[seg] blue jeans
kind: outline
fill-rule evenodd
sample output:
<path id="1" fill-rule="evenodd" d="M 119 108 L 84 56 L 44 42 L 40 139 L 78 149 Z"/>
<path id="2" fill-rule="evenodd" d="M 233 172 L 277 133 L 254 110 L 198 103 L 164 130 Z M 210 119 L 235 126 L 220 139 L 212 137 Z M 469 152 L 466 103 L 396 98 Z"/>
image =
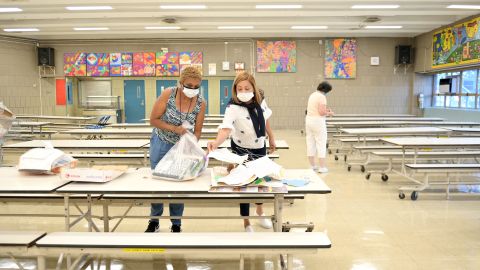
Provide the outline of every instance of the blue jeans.
<path id="1" fill-rule="evenodd" d="M 153 170 L 159 162 L 165 155 L 173 146 L 173 144 L 168 143 L 161 140 L 159 138 L 153 130 L 150 142 L 150 150 L 149 148 L 150 156 L 150 161 L 151 169 Z M 182 216 L 184 209 L 184 204 L 169 204 L 169 212 L 171 216 Z M 151 211 L 150 216 L 161 216 L 163 213 L 164 207 L 163 203 L 151 203 Z M 181 226 L 181 219 L 171 219 L 172 225 L 176 225 Z M 158 222 L 158 219 L 153 219 L 153 218 L 149 221 L 154 222 Z"/>

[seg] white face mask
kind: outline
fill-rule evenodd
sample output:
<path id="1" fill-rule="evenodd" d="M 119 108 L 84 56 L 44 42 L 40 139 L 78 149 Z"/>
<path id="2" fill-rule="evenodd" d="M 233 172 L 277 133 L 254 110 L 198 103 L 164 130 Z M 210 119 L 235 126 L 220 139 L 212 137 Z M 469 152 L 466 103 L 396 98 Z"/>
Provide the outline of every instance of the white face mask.
<path id="1" fill-rule="evenodd" d="M 249 101 L 254 97 L 254 93 L 252 92 L 244 92 L 240 93 L 237 93 L 237 97 L 240 101 L 244 102 L 248 102 Z"/>
<path id="2" fill-rule="evenodd" d="M 198 95 L 199 93 L 199 89 L 194 89 L 188 88 L 184 86 L 183 88 L 183 92 L 188 98 L 192 98 Z"/>

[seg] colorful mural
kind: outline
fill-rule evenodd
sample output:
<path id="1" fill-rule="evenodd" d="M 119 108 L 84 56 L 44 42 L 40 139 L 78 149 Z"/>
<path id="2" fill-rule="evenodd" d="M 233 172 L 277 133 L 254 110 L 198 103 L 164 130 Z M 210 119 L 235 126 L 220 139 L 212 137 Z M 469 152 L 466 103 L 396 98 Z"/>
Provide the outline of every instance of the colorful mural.
<path id="1" fill-rule="evenodd" d="M 109 75 L 109 66 L 110 62 L 109 53 L 89 53 L 87 56 L 87 76 L 96 77 L 108 77 Z"/>
<path id="2" fill-rule="evenodd" d="M 120 53 L 110 53 L 110 76 L 122 76 L 121 70 L 122 56 L 121 58 L 122 54 Z"/>
<path id="3" fill-rule="evenodd" d="M 434 33 L 432 41 L 432 68 L 437 68 L 448 67 L 467 64 L 480 63 L 480 32 L 479 27 L 480 21 L 480 17 L 455 25 L 452 27 L 448 27 Z"/>
<path id="4" fill-rule="evenodd" d="M 176 52 L 157 52 L 156 55 L 156 76 L 179 76 L 179 54 Z"/>
<path id="5" fill-rule="evenodd" d="M 193 51 L 191 52 L 180 52 L 179 57 L 180 68 L 180 72 L 184 70 L 185 68 L 189 66 L 193 66 L 197 68 L 202 72 L 203 68 L 203 52 Z"/>
<path id="6" fill-rule="evenodd" d="M 179 76 L 181 70 L 188 66 L 195 66 L 202 72 L 203 53 L 201 52 L 142 52 L 137 52 L 133 53 L 64 53 L 64 70 L 65 76 L 84 76 L 101 77 L 110 76 L 115 77 L 126 76 Z"/>
<path id="7" fill-rule="evenodd" d="M 356 77 L 356 59 L 357 43 L 356 39 L 342 38 L 340 39 L 332 39 L 326 40 L 325 45 L 325 78 L 338 79 L 350 79 Z"/>
<path id="8" fill-rule="evenodd" d="M 133 76 L 133 53 L 122 53 L 121 58 L 121 72 L 122 76 Z"/>
<path id="9" fill-rule="evenodd" d="M 144 76 L 155 76 L 155 60 L 156 62 L 155 56 L 156 58 L 155 52 L 145 52 L 143 53 L 144 61 Z"/>
<path id="10" fill-rule="evenodd" d="M 257 41 L 257 72 L 270 72 L 275 73 L 292 72 L 296 72 L 296 41 Z"/>
<path id="11" fill-rule="evenodd" d="M 79 52 L 75 53 L 65 53 L 64 56 L 64 75 L 67 76 L 86 76 L 86 53 L 82 53 Z"/>

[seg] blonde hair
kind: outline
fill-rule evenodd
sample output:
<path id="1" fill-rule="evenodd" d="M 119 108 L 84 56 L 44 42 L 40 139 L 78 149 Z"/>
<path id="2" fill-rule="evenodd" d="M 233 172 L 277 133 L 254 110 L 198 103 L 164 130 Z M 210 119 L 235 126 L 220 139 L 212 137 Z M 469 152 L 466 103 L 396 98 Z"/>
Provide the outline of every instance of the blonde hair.
<path id="1" fill-rule="evenodd" d="M 255 81 L 255 79 L 252 75 L 247 72 L 242 72 L 238 74 L 237 75 L 234 81 L 232 89 L 232 98 L 236 104 L 242 102 L 238 99 L 237 94 L 237 89 L 236 89 L 238 84 L 243 81 L 248 81 L 252 86 L 253 87 L 254 99 L 255 102 L 260 105 L 262 101 L 262 98 Z"/>
<path id="2" fill-rule="evenodd" d="M 181 72 L 179 80 L 179 83 L 182 84 L 184 83 L 186 79 L 190 78 L 195 79 L 202 80 L 202 75 L 200 71 L 197 67 L 192 66 L 188 66 Z"/>

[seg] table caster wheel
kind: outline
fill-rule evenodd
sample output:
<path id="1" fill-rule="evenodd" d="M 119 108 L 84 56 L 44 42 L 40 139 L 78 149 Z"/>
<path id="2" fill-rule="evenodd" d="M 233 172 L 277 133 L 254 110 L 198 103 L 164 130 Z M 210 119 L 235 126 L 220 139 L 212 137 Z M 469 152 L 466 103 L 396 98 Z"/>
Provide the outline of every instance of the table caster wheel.
<path id="1" fill-rule="evenodd" d="M 362 165 L 361 168 L 360 168 L 362 173 L 366 171 L 365 166 Z"/>
<path id="2" fill-rule="evenodd" d="M 338 160 L 338 156 L 335 155 L 335 160 L 337 161 Z"/>
<path id="3" fill-rule="evenodd" d="M 365 177 L 368 181 L 370 178 L 371 174 L 369 173 L 368 174 L 367 173 Z"/>
<path id="4" fill-rule="evenodd" d="M 347 169 L 349 171 L 351 171 L 351 166 L 348 166 Z"/>
<path id="5" fill-rule="evenodd" d="M 382 174 L 381 179 L 385 182 L 386 180 L 387 182 L 389 178 L 388 175 L 384 174 Z"/>
<path id="6" fill-rule="evenodd" d="M 400 199 L 404 199 L 405 198 L 405 194 L 403 193 L 399 193 L 399 197 Z"/>
<path id="7" fill-rule="evenodd" d="M 417 191 L 413 191 L 411 194 L 411 200 L 415 201 L 416 200 L 418 199 L 418 192 Z"/>

